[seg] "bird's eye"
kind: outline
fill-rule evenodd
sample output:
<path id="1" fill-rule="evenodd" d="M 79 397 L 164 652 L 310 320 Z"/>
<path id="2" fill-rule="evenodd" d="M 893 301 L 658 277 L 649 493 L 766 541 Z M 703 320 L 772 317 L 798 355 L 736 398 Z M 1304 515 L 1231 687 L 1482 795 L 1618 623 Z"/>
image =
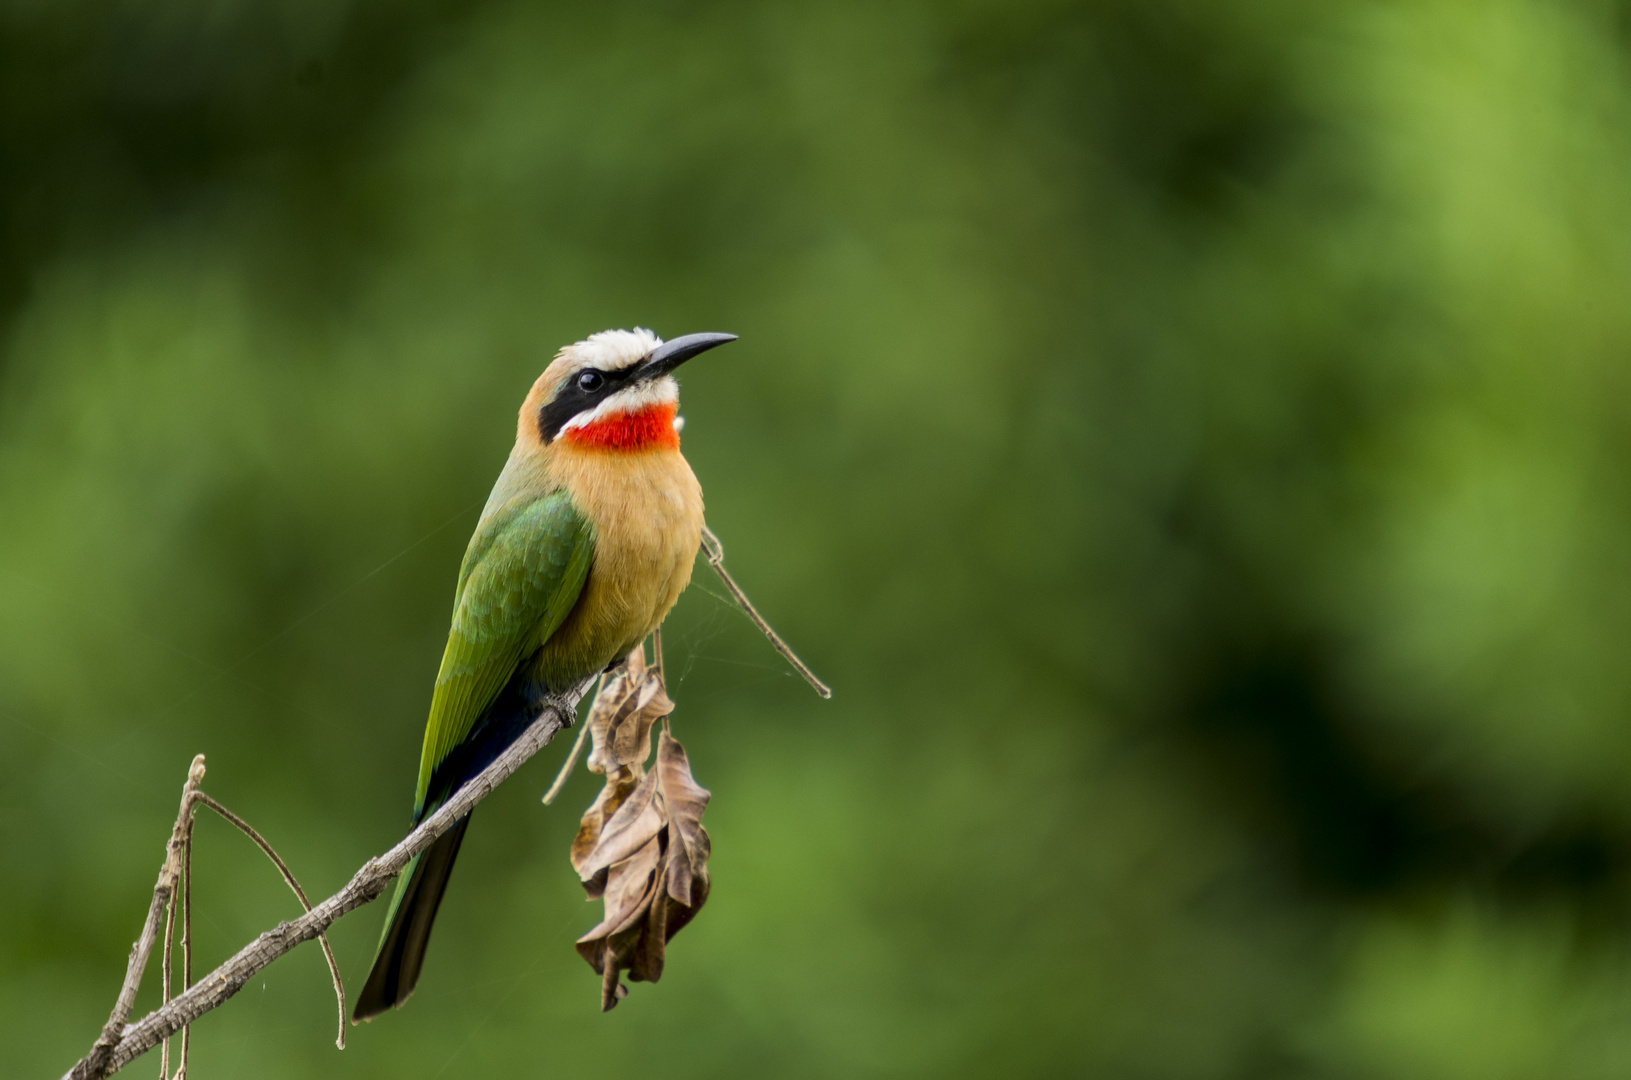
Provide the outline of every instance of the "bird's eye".
<path id="1" fill-rule="evenodd" d="M 604 382 L 604 377 L 599 371 L 589 370 L 581 373 L 577 379 L 577 386 L 586 393 L 593 393 L 599 390 Z"/>

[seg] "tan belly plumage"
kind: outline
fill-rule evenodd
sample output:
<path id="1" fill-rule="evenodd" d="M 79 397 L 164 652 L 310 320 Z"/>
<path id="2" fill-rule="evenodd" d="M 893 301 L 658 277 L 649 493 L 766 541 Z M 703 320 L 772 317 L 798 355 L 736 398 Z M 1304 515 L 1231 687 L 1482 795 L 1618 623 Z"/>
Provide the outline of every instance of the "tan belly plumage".
<path id="1" fill-rule="evenodd" d="M 679 450 L 662 448 L 634 452 L 576 448 L 556 443 L 548 465 L 551 480 L 567 490 L 593 528 L 595 551 L 587 581 L 574 610 L 540 650 L 534 670 L 543 683 L 557 685 L 593 674 L 626 653 L 658 626 L 689 582 L 704 520 L 700 485 Z"/>

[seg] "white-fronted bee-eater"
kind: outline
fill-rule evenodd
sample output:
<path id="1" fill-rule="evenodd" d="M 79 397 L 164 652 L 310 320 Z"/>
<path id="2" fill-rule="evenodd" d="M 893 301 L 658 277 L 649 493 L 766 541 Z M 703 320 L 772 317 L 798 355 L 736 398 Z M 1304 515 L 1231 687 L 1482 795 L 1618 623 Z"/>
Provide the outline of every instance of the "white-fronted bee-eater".
<path id="1" fill-rule="evenodd" d="M 459 570 L 452 621 L 426 724 L 412 819 L 416 825 L 513 743 L 541 712 L 543 695 L 569 690 L 627 654 L 660 624 L 690 580 L 703 522 L 701 488 L 678 447 L 676 366 L 735 335 L 694 333 L 665 343 L 648 331 L 606 331 L 564 348 L 536 381 L 521 407 L 515 445 L 486 503 Z M 436 913 L 468 823 L 468 815 L 407 866 L 398 880 L 375 961 L 355 1007 L 353 1021 L 367 1020 L 405 1001 L 415 989 Z"/>

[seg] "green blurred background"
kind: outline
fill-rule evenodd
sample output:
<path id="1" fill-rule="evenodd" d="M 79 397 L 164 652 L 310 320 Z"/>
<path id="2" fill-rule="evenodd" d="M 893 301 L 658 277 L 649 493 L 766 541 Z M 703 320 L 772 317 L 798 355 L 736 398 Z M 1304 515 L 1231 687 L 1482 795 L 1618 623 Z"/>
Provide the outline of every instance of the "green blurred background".
<path id="1" fill-rule="evenodd" d="M 281 960 L 195 1030 L 195 1077 L 606 1077 L 1614 1078 L 1631 1069 L 1631 4 L 1623 0 L 1135 0 L 909 3 L 439 3 L 426 0 L 3 0 L 0 23 L 0 1029 L 8 1076 L 58 1076 L 106 1018 L 194 752 L 210 755 L 209 789 L 274 841 L 312 894 L 326 894 L 401 835 L 460 552 L 511 440 L 518 401 L 557 346 L 610 326 L 742 335 L 684 371 L 685 445 L 739 580 L 837 692 L 820 703 L 725 602 L 705 566 L 669 624 L 677 728 L 713 798 L 714 896 L 670 951 L 669 973 L 606 1016 L 572 940 L 594 923 L 565 855 L 596 779 L 580 773 L 554 808 L 537 803 L 565 746 L 550 748 L 479 811 L 414 1001 L 333 1049 L 333 1001 L 315 947 Z M 204 819 L 195 866 L 200 972 L 296 907 L 243 838 Z M 359 985 L 383 914 L 369 907 L 332 931 L 345 975 Z"/>

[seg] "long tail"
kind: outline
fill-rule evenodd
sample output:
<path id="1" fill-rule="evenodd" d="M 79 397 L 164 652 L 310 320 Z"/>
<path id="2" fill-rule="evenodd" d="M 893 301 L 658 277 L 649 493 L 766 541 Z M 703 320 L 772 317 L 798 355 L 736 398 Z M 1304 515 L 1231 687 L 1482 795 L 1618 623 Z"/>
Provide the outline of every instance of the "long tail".
<path id="1" fill-rule="evenodd" d="M 418 980 L 432 926 L 469 821 L 468 814 L 424 852 L 415 858 L 399 877 L 373 967 L 358 998 L 352 1017 L 353 1022 L 367 1021 L 393 1007 L 400 1007 L 412 994 Z"/>

